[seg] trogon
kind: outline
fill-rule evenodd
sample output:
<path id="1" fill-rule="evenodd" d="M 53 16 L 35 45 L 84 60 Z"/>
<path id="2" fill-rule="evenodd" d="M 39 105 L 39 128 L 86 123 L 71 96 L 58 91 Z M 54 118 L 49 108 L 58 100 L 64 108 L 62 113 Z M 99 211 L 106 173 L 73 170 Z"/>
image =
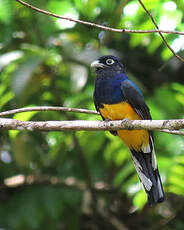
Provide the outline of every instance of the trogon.
<path id="1" fill-rule="evenodd" d="M 96 76 L 95 82 L 94 99 L 95 107 L 100 113 L 103 120 L 120 120 L 124 119 L 135 120 L 152 120 L 148 106 L 146 104 L 142 93 L 135 83 L 130 80 L 126 74 L 124 66 L 122 65 L 117 57 L 110 55 L 100 57 L 97 61 L 92 62 L 91 67 L 95 68 Z M 161 180 L 158 169 L 154 146 L 153 135 L 151 131 L 143 130 L 119 130 L 115 131 L 109 131 L 114 135 L 118 135 L 125 144 L 126 144 L 130 151 L 132 159 L 140 180 L 147 194 L 149 203 L 152 205 L 164 201 L 164 194 Z"/>

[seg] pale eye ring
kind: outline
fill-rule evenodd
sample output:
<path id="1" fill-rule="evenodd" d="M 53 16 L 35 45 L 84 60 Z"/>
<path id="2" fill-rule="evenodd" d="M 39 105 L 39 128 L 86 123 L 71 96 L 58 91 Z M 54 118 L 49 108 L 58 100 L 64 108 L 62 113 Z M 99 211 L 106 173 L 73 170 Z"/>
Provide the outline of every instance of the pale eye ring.
<path id="1" fill-rule="evenodd" d="M 114 62 L 114 60 L 112 59 L 107 59 L 106 62 L 107 65 L 112 65 Z"/>

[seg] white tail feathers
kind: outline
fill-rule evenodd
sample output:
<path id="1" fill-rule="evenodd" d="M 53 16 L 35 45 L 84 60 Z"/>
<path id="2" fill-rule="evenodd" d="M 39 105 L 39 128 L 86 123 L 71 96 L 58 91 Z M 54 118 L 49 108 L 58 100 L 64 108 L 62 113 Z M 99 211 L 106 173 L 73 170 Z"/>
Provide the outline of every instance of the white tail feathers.
<path id="1" fill-rule="evenodd" d="M 164 194 L 160 177 L 157 166 L 157 162 L 154 148 L 153 141 L 152 137 L 150 136 L 149 146 L 143 146 L 142 145 L 140 153 L 132 149 L 130 149 L 134 165 L 138 174 L 140 180 L 148 196 L 149 203 L 152 205 L 163 201 L 164 199 Z"/>
<path id="2" fill-rule="evenodd" d="M 144 173 L 141 171 L 143 171 L 142 167 L 139 162 L 133 154 L 132 153 L 132 157 L 135 168 L 139 176 L 140 180 L 142 183 L 144 187 L 147 191 L 150 191 L 152 186 L 152 183 L 150 179 L 146 177 Z"/>

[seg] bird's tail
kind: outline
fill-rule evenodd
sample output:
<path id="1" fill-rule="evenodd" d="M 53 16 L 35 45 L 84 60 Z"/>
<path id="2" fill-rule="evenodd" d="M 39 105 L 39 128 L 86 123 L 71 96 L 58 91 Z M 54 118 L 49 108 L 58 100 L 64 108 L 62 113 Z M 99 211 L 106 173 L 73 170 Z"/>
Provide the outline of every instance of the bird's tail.
<path id="1" fill-rule="evenodd" d="M 164 201 L 164 194 L 161 180 L 157 166 L 156 158 L 152 139 L 151 137 L 150 142 L 151 148 L 149 148 L 150 152 L 145 152 L 143 148 L 140 153 L 136 151 L 131 149 L 131 153 L 134 164 L 140 180 L 147 194 L 149 203 L 151 205 Z"/>

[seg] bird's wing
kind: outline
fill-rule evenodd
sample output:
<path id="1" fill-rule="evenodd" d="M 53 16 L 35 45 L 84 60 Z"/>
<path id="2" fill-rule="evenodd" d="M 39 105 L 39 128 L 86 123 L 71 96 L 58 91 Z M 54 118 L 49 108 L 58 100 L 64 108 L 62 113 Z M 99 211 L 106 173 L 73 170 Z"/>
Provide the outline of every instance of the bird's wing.
<path id="1" fill-rule="evenodd" d="M 157 166 L 156 156 L 155 153 L 153 141 L 153 136 L 150 130 L 149 133 L 150 134 L 149 141 L 149 145 L 145 147 L 141 146 L 141 151 L 139 152 L 133 149 L 130 149 L 133 161 L 134 164 L 140 179 L 148 195 L 148 199 L 150 204 L 154 204 L 158 202 L 162 202 L 164 199 L 164 194 L 160 177 Z M 125 99 L 132 107 L 135 111 L 140 117 L 140 118 L 144 120 L 147 119 L 151 119 L 151 115 L 149 109 L 144 100 L 144 98 L 142 94 L 138 88 L 134 83 L 129 80 L 126 80 L 122 82 L 121 87 L 123 95 Z"/>
<path id="2" fill-rule="evenodd" d="M 150 120 L 152 119 L 151 116 L 149 109 L 144 100 L 144 98 L 140 90 L 139 89 L 132 81 L 128 80 L 125 80 L 121 83 L 121 87 L 122 93 L 125 99 L 132 107 L 135 111 L 141 118 L 141 119 L 146 120 Z"/>

